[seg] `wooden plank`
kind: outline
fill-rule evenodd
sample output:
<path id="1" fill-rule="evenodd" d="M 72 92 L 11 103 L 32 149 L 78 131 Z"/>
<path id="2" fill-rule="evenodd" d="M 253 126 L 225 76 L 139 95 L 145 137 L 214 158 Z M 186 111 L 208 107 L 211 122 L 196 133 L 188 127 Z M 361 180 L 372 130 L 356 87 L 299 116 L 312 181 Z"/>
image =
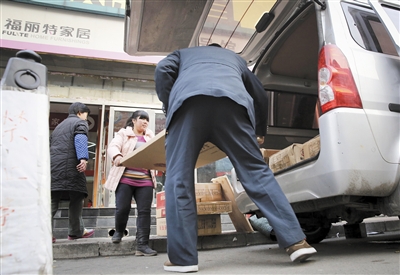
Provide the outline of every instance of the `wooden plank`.
<path id="1" fill-rule="evenodd" d="M 243 213 L 241 213 L 236 203 L 232 187 L 227 176 L 223 176 L 216 178 L 212 179 L 213 184 L 214 183 L 220 183 L 223 193 L 225 200 L 233 202 L 232 203 L 232 211 L 229 215 L 232 222 L 237 232 L 252 232 L 254 231 L 249 221 L 245 216 Z"/>
<path id="2" fill-rule="evenodd" d="M 149 169 L 153 169 L 161 171 L 166 171 L 165 148 L 165 129 L 159 133 L 152 139 L 149 142 L 125 156 L 121 160 L 121 165 L 127 167 L 139 167 Z M 206 142 L 200 152 L 195 168 L 201 167 L 205 165 L 216 161 L 226 156 L 226 154 L 213 144 L 209 142 Z M 182 150 L 186 150 L 183 147 Z"/>

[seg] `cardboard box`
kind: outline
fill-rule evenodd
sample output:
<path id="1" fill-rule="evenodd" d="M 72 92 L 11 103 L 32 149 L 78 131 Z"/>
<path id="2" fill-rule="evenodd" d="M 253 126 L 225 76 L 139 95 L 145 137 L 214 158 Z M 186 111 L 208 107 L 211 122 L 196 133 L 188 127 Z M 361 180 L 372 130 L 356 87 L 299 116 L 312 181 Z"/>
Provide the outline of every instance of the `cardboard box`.
<path id="1" fill-rule="evenodd" d="M 219 183 L 196 183 L 195 186 L 196 202 L 218 201 L 222 201 L 223 200 L 223 196 L 221 187 Z"/>
<path id="2" fill-rule="evenodd" d="M 165 207 L 165 191 L 161 191 L 161 192 L 156 193 L 156 209 L 166 208 Z"/>
<path id="3" fill-rule="evenodd" d="M 210 235 L 215 235 L 220 234 L 222 233 L 221 224 L 221 218 L 219 214 L 215 214 L 217 215 L 206 215 L 198 216 L 198 234 L 199 236 Z"/>
<path id="4" fill-rule="evenodd" d="M 223 192 L 223 196 L 225 200 L 233 202 L 232 203 L 232 212 L 228 214 L 237 232 L 252 232 L 254 231 L 249 221 L 245 216 L 239 209 L 236 202 L 235 197 L 232 186 L 227 176 L 225 175 L 226 176 L 222 176 L 212 179 L 213 184 L 214 183 L 219 183 Z"/>
<path id="5" fill-rule="evenodd" d="M 216 215 L 202 215 L 197 217 L 198 219 L 198 234 L 199 236 L 210 235 L 215 235 L 220 234 L 222 233 L 221 226 L 221 218 L 219 214 L 214 214 Z M 156 221 L 157 235 L 160 236 L 167 236 L 167 233 L 166 218 L 158 218 Z"/>
<path id="6" fill-rule="evenodd" d="M 166 218 L 157 218 L 156 221 L 156 232 L 157 236 L 167 236 L 167 229 L 166 222 Z"/>
<path id="7" fill-rule="evenodd" d="M 203 202 L 211 202 L 215 203 L 223 200 L 221 185 L 218 183 L 197 183 L 195 185 L 196 203 Z M 160 218 L 165 217 L 165 191 L 161 191 L 156 194 L 156 218 Z M 205 210 L 207 207 L 211 212 L 210 208 L 214 207 L 214 209 L 228 209 L 227 202 L 222 202 L 221 204 L 213 206 L 209 205 L 208 206 L 204 205 L 201 209 Z M 213 214 L 212 212 L 208 214 Z M 225 211 L 223 212 L 230 213 Z M 207 213 L 201 214 L 203 215 Z"/>
<path id="8" fill-rule="evenodd" d="M 217 201 L 213 202 L 198 202 L 196 203 L 197 209 L 197 215 L 206 215 L 217 214 L 228 213 L 228 214 L 232 212 L 232 202 L 230 201 Z M 166 216 L 166 211 L 165 207 L 161 207 L 163 208 L 156 208 L 156 218 L 165 218 Z"/>
<path id="9" fill-rule="evenodd" d="M 224 200 L 223 199 L 223 196 L 221 186 L 219 183 L 196 183 L 195 186 L 195 191 L 196 201 L 199 202 L 220 201 Z M 156 194 L 156 208 L 165 208 L 165 191 L 161 191 Z"/>
<path id="10" fill-rule="evenodd" d="M 318 154 L 320 150 L 320 137 L 319 135 L 317 136 L 303 144 L 301 152 L 301 155 L 303 159 L 307 159 L 312 157 Z"/>
<path id="11" fill-rule="evenodd" d="M 270 158 L 269 163 L 270 168 L 274 173 L 281 170 L 289 167 L 301 161 L 302 160 L 301 155 L 302 144 L 299 144 L 295 143 L 291 145 L 282 150 L 277 153 L 273 154 Z"/>
<path id="12" fill-rule="evenodd" d="M 165 207 L 163 208 L 156 208 L 156 218 L 165 218 L 166 216 L 166 211 Z"/>
<path id="13" fill-rule="evenodd" d="M 260 150 L 263 156 L 264 160 L 268 165 L 269 163 L 269 161 L 270 157 L 276 153 L 277 153 L 281 150 L 269 149 L 261 148 Z"/>
<path id="14" fill-rule="evenodd" d="M 139 167 L 149 169 L 153 169 L 161 171 L 166 171 L 165 148 L 165 129 L 159 133 L 152 139 L 144 145 L 123 157 L 121 160 L 121 165 L 128 167 Z M 195 168 L 201 167 L 205 165 L 216 161 L 226 156 L 226 154 L 213 144 L 209 142 L 206 142 L 200 152 L 198 159 L 196 163 Z"/>
<path id="15" fill-rule="evenodd" d="M 232 211 L 232 202 L 230 201 L 215 201 L 213 202 L 197 202 L 197 215 L 209 215 L 214 214 L 231 213 Z"/>

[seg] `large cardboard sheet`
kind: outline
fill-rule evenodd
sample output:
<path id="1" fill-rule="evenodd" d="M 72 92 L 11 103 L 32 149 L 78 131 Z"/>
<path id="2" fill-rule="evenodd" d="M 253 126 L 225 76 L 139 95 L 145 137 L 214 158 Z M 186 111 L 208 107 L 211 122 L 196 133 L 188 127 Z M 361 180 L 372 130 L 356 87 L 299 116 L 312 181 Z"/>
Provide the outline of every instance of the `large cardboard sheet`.
<path id="1" fill-rule="evenodd" d="M 147 143 L 136 150 L 135 150 L 121 159 L 121 165 L 128 167 L 137 167 L 162 171 L 166 171 L 165 148 L 165 129 L 159 133 L 151 140 Z M 195 167 L 198 168 L 210 163 L 214 162 L 226 156 L 226 154 L 213 144 L 209 142 L 206 142 L 201 150 Z M 186 148 L 182 148 L 183 151 Z"/>

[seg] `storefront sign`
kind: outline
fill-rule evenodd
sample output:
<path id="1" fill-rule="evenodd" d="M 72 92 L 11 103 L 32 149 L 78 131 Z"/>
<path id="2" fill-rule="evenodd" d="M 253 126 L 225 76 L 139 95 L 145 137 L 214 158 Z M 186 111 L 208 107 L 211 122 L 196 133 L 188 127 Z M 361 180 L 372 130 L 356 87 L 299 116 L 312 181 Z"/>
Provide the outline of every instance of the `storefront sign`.
<path id="1" fill-rule="evenodd" d="M 38 0 L 11 0 L 17 2 L 22 2 L 40 5 L 51 6 L 66 9 L 85 11 L 104 14 L 109 15 L 114 15 L 114 16 L 118 15 L 123 17 L 125 9 L 125 0 L 66 0 L 60 1 Z"/>
<path id="2" fill-rule="evenodd" d="M 25 4 L 7 1 L 0 1 L 0 8 L 1 12 L 0 21 L 0 43 L 1 47 L 14 49 L 28 49 L 39 52 L 104 59 L 111 60 L 119 60 L 143 63 L 150 63 L 154 64 L 164 57 L 156 56 L 149 57 L 143 56 L 131 56 L 125 53 L 123 49 L 124 39 L 124 19 L 118 17 L 102 16 L 97 14 L 73 11 L 63 9 L 49 8 L 37 5 Z"/>
<path id="3" fill-rule="evenodd" d="M 57 25 L 52 22 L 34 22 L 21 19 L 22 17 L 17 18 L 6 18 L 3 27 L 2 32 L 2 36 L 6 36 L 27 38 L 44 40 L 68 42 L 85 44 L 89 44 L 90 38 L 90 34 L 91 30 L 86 28 L 82 28 L 78 26 L 62 25 Z"/>

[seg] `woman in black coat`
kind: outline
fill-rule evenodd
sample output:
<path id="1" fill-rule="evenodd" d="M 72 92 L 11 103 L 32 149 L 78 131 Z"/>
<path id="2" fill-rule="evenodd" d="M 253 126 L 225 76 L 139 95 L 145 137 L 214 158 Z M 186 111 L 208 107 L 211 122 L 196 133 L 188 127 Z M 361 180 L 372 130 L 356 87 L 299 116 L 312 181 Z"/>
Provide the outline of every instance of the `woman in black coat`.
<path id="1" fill-rule="evenodd" d="M 71 240 L 90 237 L 94 234 L 94 230 L 84 228 L 82 217 L 83 201 L 88 195 L 85 172 L 87 167 L 88 153 L 87 145 L 88 139 L 88 130 L 87 117 L 91 111 L 84 103 L 76 102 L 69 107 L 69 116 L 56 127 L 50 137 L 51 185 L 51 195 L 52 217 L 58 211 L 60 199 L 68 195 L 70 200 L 69 207 L 69 220 L 68 239 Z M 53 236 L 53 243 L 56 241 Z"/>

